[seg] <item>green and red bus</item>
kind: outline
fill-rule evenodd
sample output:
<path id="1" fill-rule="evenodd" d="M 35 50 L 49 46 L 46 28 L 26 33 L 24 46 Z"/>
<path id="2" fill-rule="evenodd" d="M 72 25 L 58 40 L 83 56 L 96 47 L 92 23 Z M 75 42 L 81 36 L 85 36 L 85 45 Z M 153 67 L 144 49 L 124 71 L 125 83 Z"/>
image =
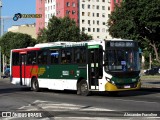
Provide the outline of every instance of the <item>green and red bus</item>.
<path id="1" fill-rule="evenodd" d="M 15 49 L 11 50 L 11 59 L 10 64 L 11 72 L 10 70 L 11 77 L 11 81 L 13 84 L 17 84 L 31 87 L 31 90 L 38 91 L 42 88 L 46 88 L 56 90 L 77 90 L 77 94 L 88 95 L 92 91 L 109 91 L 110 93 L 118 91 L 133 90 L 141 88 L 140 73 L 140 66 L 139 51 L 138 42 L 131 40 L 113 39 L 111 40 L 93 40 L 82 42 L 56 42 L 36 44 L 34 47 L 31 47 L 19 49 Z"/>

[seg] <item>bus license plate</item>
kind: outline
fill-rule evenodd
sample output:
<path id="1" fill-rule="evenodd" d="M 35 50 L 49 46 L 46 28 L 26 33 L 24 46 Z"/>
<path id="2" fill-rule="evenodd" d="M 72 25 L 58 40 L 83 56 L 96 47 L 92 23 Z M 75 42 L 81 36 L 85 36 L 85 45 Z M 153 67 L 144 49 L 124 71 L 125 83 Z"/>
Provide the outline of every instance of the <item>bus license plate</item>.
<path id="1" fill-rule="evenodd" d="M 128 86 L 124 86 L 124 88 L 130 88 L 129 84 Z"/>

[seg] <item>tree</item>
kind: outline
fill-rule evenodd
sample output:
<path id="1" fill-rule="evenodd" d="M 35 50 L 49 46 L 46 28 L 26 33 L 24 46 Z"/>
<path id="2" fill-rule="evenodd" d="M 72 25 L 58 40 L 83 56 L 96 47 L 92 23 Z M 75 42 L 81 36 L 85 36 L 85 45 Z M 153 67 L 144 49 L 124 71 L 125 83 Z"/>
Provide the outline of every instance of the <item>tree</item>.
<path id="1" fill-rule="evenodd" d="M 84 33 L 81 33 L 79 28 L 76 24 L 76 22 L 72 19 L 71 19 L 67 16 L 63 18 L 57 18 L 56 16 L 52 16 L 52 17 L 49 21 L 47 29 L 43 28 L 45 29 L 41 30 L 39 35 L 38 36 L 38 42 L 47 42 L 64 41 L 70 41 L 75 42 L 85 40 L 91 40 L 92 38 L 92 36 L 90 36 Z"/>
<path id="2" fill-rule="evenodd" d="M 36 40 L 31 37 L 31 36 L 27 34 L 19 33 L 8 32 L 2 36 L 0 40 L 0 45 L 2 49 L 2 53 L 6 55 L 8 59 L 10 55 L 10 50 L 12 49 L 25 48 L 29 46 L 34 46 L 36 44 Z"/>
<path id="3" fill-rule="evenodd" d="M 109 33 L 110 33 L 112 37 L 120 38 L 131 39 L 136 40 L 140 42 L 142 48 L 145 49 L 147 48 L 148 51 L 154 51 L 156 61 L 157 60 L 160 64 L 160 48 L 160 41 L 159 43 L 160 35 L 160 11 L 159 13 L 160 7 L 160 0 L 127 0 L 124 2 L 122 2 L 120 6 L 117 5 L 115 9 L 112 13 L 109 19 L 108 23 L 109 29 Z"/>
<path id="4" fill-rule="evenodd" d="M 41 29 L 39 29 L 39 31 L 37 39 L 37 43 L 40 43 L 47 42 L 47 37 L 46 33 L 47 29 L 45 28 Z"/>

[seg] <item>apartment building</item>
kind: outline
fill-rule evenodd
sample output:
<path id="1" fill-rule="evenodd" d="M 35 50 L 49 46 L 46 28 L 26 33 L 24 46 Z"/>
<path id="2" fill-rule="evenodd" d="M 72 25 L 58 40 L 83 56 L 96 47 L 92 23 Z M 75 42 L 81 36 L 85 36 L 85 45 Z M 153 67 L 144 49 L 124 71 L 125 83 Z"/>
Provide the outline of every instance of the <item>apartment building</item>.
<path id="1" fill-rule="evenodd" d="M 52 16 L 53 15 L 57 16 L 58 17 L 63 17 L 68 15 L 71 18 L 75 20 L 77 24 L 83 32 L 88 33 L 88 34 L 93 36 L 93 39 L 98 39 L 96 38 L 105 39 L 112 37 L 109 34 L 108 30 L 107 23 L 109 16 L 114 9 L 114 5 L 115 3 L 119 3 L 122 0 L 37 0 L 36 3 L 36 10 L 37 14 L 41 14 L 42 12 L 42 19 L 37 20 L 36 23 L 36 33 L 38 33 L 39 28 L 47 27 L 49 20 Z"/>
<path id="2" fill-rule="evenodd" d="M 42 18 L 37 18 L 36 21 L 36 34 L 38 34 L 40 29 L 43 29 L 45 26 L 45 0 L 36 0 L 36 14 L 42 14 Z"/>
<path id="3" fill-rule="evenodd" d="M 80 27 L 81 31 L 82 31 L 89 34 L 90 35 L 92 35 L 94 39 L 99 38 L 106 39 L 110 37 L 109 33 L 108 32 L 108 27 L 106 25 L 108 18 L 111 12 L 110 9 L 110 2 L 107 1 L 109 0 L 81 0 L 80 3 L 80 16 L 79 20 L 80 24 L 79 23 Z"/>

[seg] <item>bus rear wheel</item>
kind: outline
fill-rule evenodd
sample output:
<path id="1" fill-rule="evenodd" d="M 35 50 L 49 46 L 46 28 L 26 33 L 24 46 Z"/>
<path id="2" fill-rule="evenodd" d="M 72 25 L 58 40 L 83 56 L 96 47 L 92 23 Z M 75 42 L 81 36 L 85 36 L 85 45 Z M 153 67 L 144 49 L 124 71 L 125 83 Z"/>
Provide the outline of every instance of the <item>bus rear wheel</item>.
<path id="1" fill-rule="evenodd" d="M 90 92 L 88 88 L 88 84 L 87 84 L 86 80 L 82 80 L 78 83 L 77 90 L 77 94 L 79 94 L 83 96 L 87 96 L 90 95 Z"/>
<path id="2" fill-rule="evenodd" d="M 40 91 L 38 81 L 36 78 L 33 78 L 31 84 L 31 89 L 36 92 Z"/>

